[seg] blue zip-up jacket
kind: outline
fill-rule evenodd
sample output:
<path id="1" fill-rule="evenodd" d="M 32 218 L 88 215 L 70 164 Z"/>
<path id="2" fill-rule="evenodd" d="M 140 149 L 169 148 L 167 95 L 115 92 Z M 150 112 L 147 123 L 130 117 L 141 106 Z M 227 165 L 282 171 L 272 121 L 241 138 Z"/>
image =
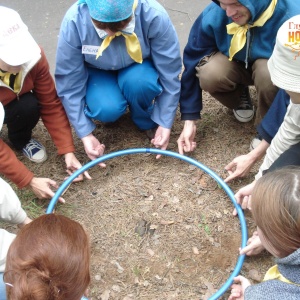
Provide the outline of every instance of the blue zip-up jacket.
<path id="1" fill-rule="evenodd" d="M 180 108 L 182 120 L 196 120 L 200 118 L 200 113 L 202 109 L 202 91 L 199 85 L 199 80 L 196 76 L 196 72 L 195 68 L 202 58 L 214 52 L 220 52 L 227 56 L 229 51 L 232 35 L 227 34 L 226 25 L 232 23 L 232 20 L 226 16 L 226 12 L 218 4 L 218 0 L 208 5 L 196 20 L 191 29 L 188 41 L 183 53 L 183 62 L 185 69 L 182 77 L 181 84 Z M 298 1 L 292 0 L 278 0 L 275 10 L 271 18 L 265 23 L 263 27 L 254 27 L 250 29 L 250 40 L 247 41 L 243 49 L 236 53 L 233 59 L 239 61 L 252 63 L 259 58 L 267 59 L 271 56 L 275 43 L 277 31 L 283 22 L 295 15 L 300 14 L 300 6 Z M 271 3 L 271 0 L 239 0 L 239 3 L 248 8 L 251 14 L 251 19 L 249 23 L 255 22 Z"/>
<path id="2" fill-rule="evenodd" d="M 61 26 L 56 57 L 56 66 L 55 75 L 57 91 L 62 101 L 70 121 L 74 128 L 79 138 L 86 136 L 95 129 L 94 123 L 84 113 L 86 86 L 88 77 L 87 66 L 104 70 L 118 70 L 129 66 L 135 62 L 130 57 L 127 52 L 124 37 L 120 36 L 115 38 L 101 56 L 96 61 L 96 53 L 103 40 L 99 37 L 91 20 L 87 5 L 75 3 L 66 13 Z M 141 46 L 143 59 L 151 59 L 159 75 L 159 81 L 163 88 L 162 92 L 156 99 L 154 108 L 151 117 L 153 121 L 165 128 L 171 128 L 176 114 L 180 93 L 180 82 L 178 77 L 182 68 L 178 38 L 174 27 L 165 9 L 155 0 L 139 0 L 135 12 L 135 31 Z"/>

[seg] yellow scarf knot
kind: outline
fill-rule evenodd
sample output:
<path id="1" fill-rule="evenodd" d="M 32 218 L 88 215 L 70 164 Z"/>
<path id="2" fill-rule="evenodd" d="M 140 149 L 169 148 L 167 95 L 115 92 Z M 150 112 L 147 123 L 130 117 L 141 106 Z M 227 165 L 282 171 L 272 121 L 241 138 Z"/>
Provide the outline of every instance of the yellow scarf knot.
<path id="1" fill-rule="evenodd" d="M 276 279 L 283 282 L 295 285 L 300 286 L 300 285 L 292 282 L 286 278 L 280 273 L 278 269 L 278 265 L 275 265 L 269 269 L 265 275 L 263 281 L 272 280 Z"/>
<path id="2" fill-rule="evenodd" d="M 100 56 L 102 56 L 103 51 L 109 46 L 111 42 L 116 36 L 120 36 L 120 35 L 124 36 L 127 50 L 128 53 L 131 58 L 138 63 L 142 63 L 143 61 L 141 47 L 138 39 L 136 34 L 133 32 L 132 34 L 128 34 L 120 32 L 118 32 L 114 34 L 116 35 L 104 37 L 105 38 L 100 46 L 96 56 L 96 60 Z"/>
<path id="3" fill-rule="evenodd" d="M 116 32 L 113 36 L 106 36 L 103 41 L 97 53 L 96 58 L 97 60 L 99 56 L 102 56 L 103 52 L 110 44 L 112 40 L 116 37 L 121 35 L 125 38 L 126 48 L 127 48 L 127 52 L 129 55 L 134 61 L 138 63 L 142 63 L 143 62 L 141 46 L 137 36 L 134 32 L 130 33 L 126 33 L 119 31 L 120 32 Z M 133 12 L 136 8 L 139 1 L 135 0 L 133 6 Z"/>
<path id="4" fill-rule="evenodd" d="M 13 89 L 15 93 L 19 93 L 21 88 L 21 80 L 22 78 L 21 71 L 18 73 L 14 74 L 7 72 L 1 72 L 0 70 L 0 80 L 5 84 Z"/>
<path id="5" fill-rule="evenodd" d="M 239 25 L 233 22 L 233 23 L 227 25 L 227 32 L 229 35 L 233 35 L 230 46 L 229 53 L 229 60 L 231 61 L 235 54 L 243 48 L 246 42 L 246 35 L 248 30 L 253 27 L 261 27 L 270 19 L 274 12 L 277 2 L 277 0 L 272 0 L 272 1 L 269 6 L 256 21 L 252 24 L 246 24 L 242 26 Z"/>

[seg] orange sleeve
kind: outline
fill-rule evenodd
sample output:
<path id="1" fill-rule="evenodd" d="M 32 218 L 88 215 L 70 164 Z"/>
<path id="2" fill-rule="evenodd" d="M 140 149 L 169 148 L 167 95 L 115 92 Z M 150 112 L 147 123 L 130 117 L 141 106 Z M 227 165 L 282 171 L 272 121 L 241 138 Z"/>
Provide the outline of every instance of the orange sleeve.
<path id="1" fill-rule="evenodd" d="M 47 129 L 60 155 L 75 151 L 70 124 L 60 99 L 59 98 L 56 91 L 54 81 L 50 73 L 48 61 L 47 60 L 44 52 L 42 49 L 41 55 L 42 55 L 40 60 L 34 67 L 30 73 L 31 74 L 34 86 L 34 91 L 41 107 L 41 117 L 45 126 Z"/>
<path id="2" fill-rule="evenodd" d="M 18 188 L 22 188 L 28 185 L 34 176 L 34 174 L 20 161 L 18 159 L 12 149 L 1 139 L 0 140 L 0 173 L 4 175 L 10 180 L 18 186 Z"/>

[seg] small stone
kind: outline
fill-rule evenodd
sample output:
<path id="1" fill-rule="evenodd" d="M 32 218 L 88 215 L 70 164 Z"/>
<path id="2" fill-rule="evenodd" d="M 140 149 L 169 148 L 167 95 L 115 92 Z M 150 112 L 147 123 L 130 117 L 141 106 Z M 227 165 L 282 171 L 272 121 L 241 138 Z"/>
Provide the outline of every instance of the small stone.
<path id="1" fill-rule="evenodd" d="M 99 274 L 95 275 L 95 279 L 96 281 L 100 281 L 101 279 L 101 275 L 97 275 Z"/>

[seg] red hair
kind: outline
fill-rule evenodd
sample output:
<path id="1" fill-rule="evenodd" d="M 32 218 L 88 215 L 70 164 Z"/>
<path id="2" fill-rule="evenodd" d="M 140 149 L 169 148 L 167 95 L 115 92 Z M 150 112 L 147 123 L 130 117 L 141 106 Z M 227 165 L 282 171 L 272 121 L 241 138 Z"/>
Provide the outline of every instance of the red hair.
<path id="1" fill-rule="evenodd" d="M 260 178 L 255 185 L 252 195 L 252 214 L 257 226 L 259 227 L 267 243 L 277 252 L 279 257 L 286 257 L 295 251 L 300 248 L 300 168 L 298 167 L 286 167 L 268 173 Z"/>
<path id="2" fill-rule="evenodd" d="M 4 281 L 8 283 L 6 287 L 8 299 L 13 300 L 59 300 L 80 300 L 87 288 L 90 282 L 90 272 L 89 268 L 90 260 L 90 249 L 88 236 L 82 226 L 77 222 L 61 215 L 51 214 L 41 216 L 22 228 L 11 245 L 7 254 L 6 267 L 4 275 Z"/>

